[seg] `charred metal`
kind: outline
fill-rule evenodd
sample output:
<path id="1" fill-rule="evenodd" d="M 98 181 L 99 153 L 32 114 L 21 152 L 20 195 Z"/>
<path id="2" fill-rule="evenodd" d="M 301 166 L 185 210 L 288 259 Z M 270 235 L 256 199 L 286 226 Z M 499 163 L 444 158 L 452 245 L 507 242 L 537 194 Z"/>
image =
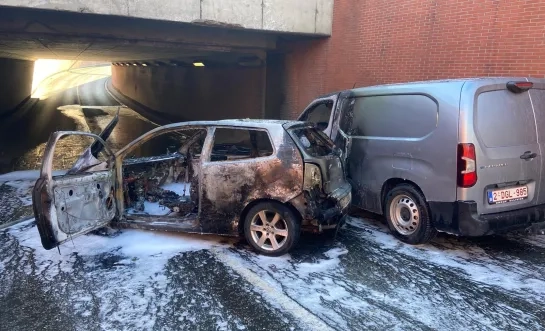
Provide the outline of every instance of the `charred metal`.
<path id="1" fill-rule="evenodd" d="M 233 235 L 240 235 L 248 225 L 249 212 L 259 206 L 269 207 L 276 203 L 289 208 L 280 213 L 292 221 L 298 218 L 302 229 L 319 232 L 336 227 L 351 201 L 351 187 L 345 180 L 339 154 L 330 140 L 308 124 L 300 122 L 254 120 L 231 120 L 225 121 L 177 123 L 154 129 L 114 154 L 109 150 L 105 142 L 117 121 L 117 116 L 99 136 L 78 132 L 60 132 L 53 134 L 46 148 L 41 174 L 34 191 L 34 208 L 44 248 L 50 249 L 73 237 L 107 225 L 113 220 L 116 226 L 156 230 Z M 63 136 L 71 134 L 89 136 L 96 140 L 81 156 L 65 176 L 52 177 L 52 155 L 57 141 Z M 306 185 L 308 175 L 314 176 L 315 186 Z M 288 227 L 278 230 L 285 236 Z M 279 245 L 276 238 L 268 246 Z M 288 217 L 293 212 L 300 217 Z M 271 211 L 266 209 L 260 217 Z"/>

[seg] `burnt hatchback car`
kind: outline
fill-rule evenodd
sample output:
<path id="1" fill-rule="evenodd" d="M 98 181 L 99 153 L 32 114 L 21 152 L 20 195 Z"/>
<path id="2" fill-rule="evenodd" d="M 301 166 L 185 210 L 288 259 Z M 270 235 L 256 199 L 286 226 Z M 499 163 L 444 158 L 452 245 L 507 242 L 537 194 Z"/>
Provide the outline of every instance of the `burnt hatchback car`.
<path id="1" fill-rule="evenodd" d="M 47 143 L 40 176 L 33 189 L 33 207 L 43 247 L 51 249 L 72 238 L 106 226 L 240 236 L 244 235 L 251 246 L 262 254 L 276 256 L 285 254 L 297 243 L 301 230 L 322 231 L 336 229 L 351 201 L 351 186 L 345 179 L 338 151 L 329 138 L 308 123 L 288 121 L 252 120 L 232 120 L 176 123 L 156 128 L 141 136 L 114 154 L 105 142 L 117 122 L 117 116 L 100 135 L 83 132 L 54 132 Z M 53 156 L 58 143 L 66 136 L 91 137 L 93 142 L 64 175 L 54 176 L 52 170 Z"/>

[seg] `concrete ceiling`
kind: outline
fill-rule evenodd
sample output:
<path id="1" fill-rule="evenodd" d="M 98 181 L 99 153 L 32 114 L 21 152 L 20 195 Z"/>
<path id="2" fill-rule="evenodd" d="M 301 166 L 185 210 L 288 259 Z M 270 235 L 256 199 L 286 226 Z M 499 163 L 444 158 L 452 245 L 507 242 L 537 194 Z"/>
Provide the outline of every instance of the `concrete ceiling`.
<path id="1" fill-rule="evenodd" d="M 220 62 L 235 62 L 253 55 L 263 59 L 267 51 L 275 49 L 278 35 L 272 33 L 188 24 L 100 15 L 5 7 L 0 7 L 0 57 L 31 60 L 46 58 L 52 59 L 91 60 L 118 62 L 126 61 L 171 60 L 190 62 L 196 59 L 213 59 Z"/>
<path id="2" fill-rule="evenodd" d="M 158 45 L 154 43 L 134 43 L 121 40 L 103 40 L 84 38 L 71 38 L 52 36 L 34 38 L 30 36 L 16 36 L 0 33 L 0 57 L 30 60 L 47 59 L 85 60 L 119 62 L 126 61 L 170 60 L 189 61 L 212 58 L 216 60 L 230 62 L 248 56 L 262 56 L 261 49 L 240 49 L 228 47 L 219 48 L 215 47 L 180 45 Z"/>

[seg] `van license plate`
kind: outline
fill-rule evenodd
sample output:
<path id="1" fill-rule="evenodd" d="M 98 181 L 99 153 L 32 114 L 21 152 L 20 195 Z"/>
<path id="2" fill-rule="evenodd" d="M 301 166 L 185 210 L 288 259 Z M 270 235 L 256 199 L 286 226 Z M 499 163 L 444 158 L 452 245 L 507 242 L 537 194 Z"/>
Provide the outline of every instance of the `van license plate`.
<path id="1" fill-rule="evenodd" d="M 497 204 L 504 203 L 526 199 L 528 196 L 528 190 L 527 186 L 520 186 L 511 188 L 494 190 L 488 191 L 488 200 L 489 204 Z"/>

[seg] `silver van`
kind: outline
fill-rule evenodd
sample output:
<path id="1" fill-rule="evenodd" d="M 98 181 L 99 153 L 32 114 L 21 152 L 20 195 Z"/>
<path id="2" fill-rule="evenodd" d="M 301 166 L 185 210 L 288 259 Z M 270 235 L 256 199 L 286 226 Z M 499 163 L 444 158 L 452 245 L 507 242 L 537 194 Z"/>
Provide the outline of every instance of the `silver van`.
<path id="1" fill-rule="evenodd" d="M 353 204 L 365 210 L 384 215 L 391 230 L 400 240 L 412 244 L 420 244 L 430 241 L 438 231 L 467 236 L 478 236 L 505 232 L 517 229 L 542 229 L 545 210 L 545 179 L 543 151 L 545 147 L 545 79 L 513 78 L 464 79 L 418 82 L 357 88 L 323 96 L 315 100 L 304 110 L 299 119 L 316 123 L 342 150 L 346 173 L 353 188 Z"/>

